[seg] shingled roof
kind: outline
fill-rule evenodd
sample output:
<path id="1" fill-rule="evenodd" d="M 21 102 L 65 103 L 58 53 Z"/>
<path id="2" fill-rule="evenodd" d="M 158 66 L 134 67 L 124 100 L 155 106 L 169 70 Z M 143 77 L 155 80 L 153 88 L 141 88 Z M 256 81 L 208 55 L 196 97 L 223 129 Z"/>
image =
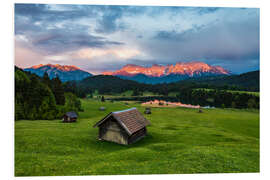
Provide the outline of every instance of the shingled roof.
<path id="1" fill-rule="evenodd" d="M 136 108 L 130 108 L 132 109 L 128 109 L 121 111 L 112 112 L 105 117 L 94 125 L 93 127 L 96 127 L 100 125 L 104 122 L 110 117 L 113 116 L 119 123 L 127 132 L 130 135 L 141 129 L 150 124 L 150 122 L 146 119 L 144 117 Z"/>

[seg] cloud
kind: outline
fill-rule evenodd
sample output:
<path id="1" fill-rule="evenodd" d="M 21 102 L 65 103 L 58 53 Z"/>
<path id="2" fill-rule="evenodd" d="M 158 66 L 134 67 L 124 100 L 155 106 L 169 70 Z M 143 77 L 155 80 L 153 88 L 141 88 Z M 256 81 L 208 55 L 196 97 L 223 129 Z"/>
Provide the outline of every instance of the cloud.
<path id="1" fill-rule="evenodd" d="M 218 7 L 200 7 L 198 8 L 194 8 L 194 10 L 198 12 L 198 14 L 202 15 L 203 14 L 214 13 L 219 10 L 221 9 Z"/>
<path id="2" fill-rule="evenodd" d="M 15 65 L 16 65 L 22 68 L 29 67 L 33 65 L 43 63 L 44 61 L 43 56 L 38 53 L 35 52 L 30 49 L 26 48 L 22 46 L 17 43 L 16 45 L 15 43 Z"/>
<path id="3" fill-rule="evenodd" d="M 170 53 L 170 58 L 177 58 L 177 57 L 181 59 L 186 58 L 195 59 L 199 58 L 208 59 L 235 60 L 250 59 L 254 59 L 259 58 L 259 24 L 258 17 L 248 18 L 246 21 L 239 21 L 235 22 L 227 21 L 216 21 L 215 23 L 198 26 L 194 26 L 186 31 L 178 32 L 174 30 L 170 31 L 160 31 L 155 34 L 153 38 L 153 43 L 146 45 L 147 47 L 151 46 L 150 53 L 155 54 L 160 57 L 166 56 Z"/>
<path id="4" fill-rule="evenodd" d="M 123 29 L 124 28 L 122 24 L 122 27 L 121 24 L 117 23 L 117 20 L 122 17 L 123 13 L 122 7 L 120 6 L 105 6 L 104 12 L 105 10 L 106 14 L 105 12 L 98 21 L 98 26 L 96 29 L 97 32 L 102 33 L 110 33 L 114 32 L 119 29 Z"/>
<path id="5" fill-rule="evenodd" d="M 34 30 L 25 31 L 22 33 L 17 33 L 19 34 L 15 36 L 17 37 L 24 37 L 28 39 L 30 44 L 38 51 L 40 51 L 44 52 L 48 54 L 52 54 L 63 53 L 63 52 L 76 50 L 82 48 L 91 47 L 100 48 L 104 48 L 108 46 L 117 46 L 125 44 L 123 42 L 111 41 L 104 37 L 100 36 L 92 35 L 87 32 L 87 30 L 79 27 L 73 31 L 64 27 L 61 28 L 54 29 L 50 29 L 46 31 L 37 32 Z"/>
<path id="6" fill-rule="evenodd" d="M 121 20 L 122 17 L 132 17 L 146 13 L 148 7 L 132 6 L 100 6 L 100 9 L 103 13 L 97 21 L 98 23 L 96 30 L 96 32 L 101 33 L 108 34 L 113 33 L 117 31 L 121 31 L 126 29 L 127 27 L 128 29 L 128 24 L 126 24 L 123 22 Z"/>
<path id="7" fill-rule="evenodd" d="M 145 7 L 133 6 L 110 6 L 102 5 L 104 6 L 94 5 L 54 5 L 32 4 L 20 4 L 16 3 L 15 6 L 15 15 L 16 15 L 15 19 L 21 17 L 25 17 L 29 19 L 33 22 L 43 22 L 43 24 L 49 24 L 57 22 L 65 21 L 66 20 L 71 21 L 71 20 L 75 21 L 82 18 L 95 19 L 97 20 L 97 26 L 95 30 L 99 33 L 106 33 L 104 34 L 112 33 L 118 30 L 124 29 L 126 25 L 117 21 L 124 16 L 132 16 L 143 13 L 146 9 Z"/>
<path id="8" fill-rule="evenodd" d="M 75 53 L 73 53 L 73 57 L 75 58 L 86 59 L 92 59 L 97 57 L 111 55 L 117 57 L 115 58 L 126 59 L 139 55 L 140 53 L 138 50 L 134 49 L 123 48 L 109 49 L 98 49 L 88 48 L 86 49 L 82 49 L 78 51 Z"/>
<path id="9" fill-rule="evenodd" d="M 232 8 L 198 7 L 131 6 L 76 5 L 38 4 L 15 4 L 15 43 L 18 48 L 15 53 L 21 54 L 25 60 L 25 64 L 36 64 L 33 59 L 37 58 L 36 62 L 44 61 L 53 62 L 60 62 L 83 66 L 96 72 L 106 70 L 119 68 L 127 63 L 133 63 L 143 65 L 150 65 L 151 63 L 164 64 L 173 64 L 179 61 L 190 61 L 194 60 L 206 62 L 210 64 L 220 64 L 231 69 L 239 69 L 245 70 L 258 67 L 259 57 L 259 9 L 253 8 Z M 22 59 L 16 54 L 19 63 L 23 64 Z M 31 59 L 30 54 L 35 57 Z M 233 65 L 233 62 L 240 65 Z M 244 67 L 240 68 L 241 63 Z"/>
<path id="10" fill-rule="evenodd" d="M 70 34 L 52 33 L 50 34 L 44 34 L 40 37 L 36 39 L 33 40 L 33 45 L 45 51 L 55 54 L 55 53 L 59 53 L 67 51 L 70 51 L 82 48 L 89 47 L 102 48 L 107 46 L 108 45 L 123 45 L 124 43 L 114 41 L 110 41 L 102 37 L 97 36 L 76 34 Z"/>
<path id="11" fill-rule="evenodd" d="M 94 15 L 96 15 L 97 12 L 93 9 L 91 9 L 83 8 L 87 6 L 71 5 L 59 5 L 39 4 L 26 4 L 16 3 L 15 6 L 15 15 L 18 16 L 24 16 L 30 18 L 31 18 L 31 20 L 35 22 L 38 21 L 44 21 L 53 22 L 67 20 L 75 20 L 79 18 Z"/>

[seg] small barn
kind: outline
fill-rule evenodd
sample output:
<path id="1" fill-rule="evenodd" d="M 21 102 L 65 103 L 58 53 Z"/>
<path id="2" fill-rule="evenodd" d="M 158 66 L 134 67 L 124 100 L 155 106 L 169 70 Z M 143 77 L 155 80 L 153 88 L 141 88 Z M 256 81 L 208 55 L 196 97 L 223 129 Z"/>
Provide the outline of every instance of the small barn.
<path id="1" fill-rule="evenodd" d="M 63 118 L 63 122 L 76 122 L 78 117 L 76 113 L 77 112 L 71 111 L 73 112 L 68 112 L 64 114 Z"/>
<path id="2" fill-rule="evenodd" d="M 136 108 L 130 108 L 132 109 L 128 109 L 121 111 L 111 112 L 101 120 L 94 125 L 93 127 L 97 127 L 99 128 L 99 132 L 98 136 L 99 140 L 104 140 L 126 145 L 131 144 L 135 142 L 144 137 L 147 133 L 147 131 L 146 126 L 150 124 L 150 122 L 146 119 L 144 117 Z"/>
<path id="3" fill-rule="evenodd" d="M 150 107 L 146 107 L 144 113 L 147 114 L 151 114 L 151 108 Z"/>

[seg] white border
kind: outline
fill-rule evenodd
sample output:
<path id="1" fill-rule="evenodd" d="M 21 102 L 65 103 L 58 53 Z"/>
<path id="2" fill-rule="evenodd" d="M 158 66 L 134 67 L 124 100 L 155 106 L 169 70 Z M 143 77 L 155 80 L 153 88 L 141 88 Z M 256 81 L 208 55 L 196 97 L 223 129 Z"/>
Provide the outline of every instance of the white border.
<path id="1" fill-rule="evenodd" d="M 270 49 L 269 42 L 269 36 L 270 30 L 269 25 L 270 9 L 267 0 L 76 0 L 30 0 L 7 0 L 1 3 L 1 57 L 0 74 L 1 91 L 0 95 L 1 105 L 1 123 L 0 128 L 1 136 L 1 142 L 0 175 L 1 179 L 57 179 L 69 180 L 70 179 L 127 179 L 131 180 L 141 178 L 149 178 L 160 179 L 164 178 L 177 179 L 181 178 L 188 179 L 216 180 L 217 179 L 269 179 L 270 175 L 269 171 L 270 167 L 269 130 L 270 126 L 269 109 L 268 101 L 270 100 L 269 95 L 270 91 L 269 84 L 270 60 L 269 53 Z M 14 86 L 14 75 L 13 71 L 14 59 L 13 49 L 14 45 L 13 14 L 13 7 L 14 3 L 31 3 L 54 4 L 96 4 L 100 5 L 104 4 L 111 5 L 147 5 L 180 6 L 222 7 L 253 7 L 260 8 L 260 17 L 261 21 L 260 28 L 261 43 L 260 54 L 260 63 L 261 77 L 260 81 L 261 87 L 261 91 L 260 128 L 261 132 L 260 136 L 261 146 L 261 164 L 260 173 L 225 174 L 203 174 L 185 175 L 181 174 L 177 175 L 142 175 L 120 176 L 68 176 L 46 177 L 28 177 L 14 178 L 14 133 L 13 110 L 14 94 L 13 90 Z"/>
<path id="2" fill-rule="evenodd" d="M 13 0 L 14 2 L 21 3 L 38 3 L 47 4 L 45 3 L 52 4 L 93 4 L 102 5 L 106 4 L 107 5 L 145 5 L 166 6 L 204 6 L 212 7 L 210 6 L 219 7 L 260 7 L 262 3 L 263 0 L 256 0 L 258 1 L 250 0 L 76 0 L 78 1 L 70 0 Z"/>

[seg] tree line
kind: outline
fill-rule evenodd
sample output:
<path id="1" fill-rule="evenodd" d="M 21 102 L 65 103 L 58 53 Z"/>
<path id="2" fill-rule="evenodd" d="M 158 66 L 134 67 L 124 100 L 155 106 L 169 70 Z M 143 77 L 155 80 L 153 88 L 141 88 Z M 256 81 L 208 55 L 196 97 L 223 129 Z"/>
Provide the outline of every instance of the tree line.
<path id="1" fill-rule="evenodd" d="M 176 96 L 182 103 L 186 104 L 190 104 L 204 106 L 211 106 L 223 108 L 246 108 L 259 109 L 259 101 L 260 101 L 258 96 L 252 94 L 233 92 L 229 92 L 225 90 L 211 90 L 195 89 L 197 90 L 191 89 L 183 89 L 183 90 L 176 95 Z"/>
<path id="2" fill-rule="evenodd" d="M 162 100 L 172 102 L 180 102 L 184 104 L 190 104 L 194 105 L 207 106 L 223 108 L 237 108 L 241 109 L 246 108 L 255 109 L 259 109 L 259 97 L 251 94 L 243 93 L 233 93 L 223 90 L 204 90 L 190 89 L 186 88 L 188 89 L 183 89 L 176 94 L 176 96 L 145 96 L 127 97 L 107 98 L 107 100 L 122 101 L 137 101 L 144 102 L 156 100 Z"/>
<path id="3" fill-rule="evenodd" d="M 115 94 L 119 94 L 127 91 L 132 90 L 135 96 L 140 95 L 144 92 L 148 91 L 149 92 L 153 92 L 154 94 L 166 96 L 171 92 L 176 92 L 180 91 L 184 89 L 192 89 L 201 88 L 221 90 L 232 90 L 249 91 L 247 90 L 254 91 L 258 91 L 257 85 L 252 86 L 248 89 L 240 85 L 238 87 L 235 82 L 233 85 L 227 84 L 208 83 L 205 81 L 201 81 L 189 80 L 166 84 L 154 84 L 156 85 L 139 83 L 134 81 L 121 79 L 114 76 L 109 76 L 99 75 L 97 76 L 89 77 L 81 81 L 71 81 L 64 83 L 64 87 L 65 91 L 74 93 L 79 97 L 83 98 L 90 94 L 91 94 L 97 90 L 101 94 L 108 94 L 106 95 Z M 255 79 L 251 79 L 248 81 L 258 81 Z M 239 83 L 242 84 L 244 83 Z"/>
<path id="4" fill-rule="evenodd" d="M 242 91 L 251 90 L 258 91 L 257 84 L 248 88 L 241 85 L 237 86 L 237 80 L 239 80 L 239 84 L 246 84 L 243 82 L 250 81 L 257 81 L 258 76 L 256 71 L 253 78 L 254 73 L 249 73 L 243 77 L 241 76 L 237 77 L 237 79 L 233 78 L 227 78 L 227 81 L 231 82 L 231 79 L 234 80 L 232 85 L 228 84 L 214 83 L 207 83 L 208 81 L 203 80 L 197 81 L 193 80 L 187 81 L 182 81 L 174 83 L 166 84 L 144 84 L 129 80 L 124 80 L 117 77 L 111 76 L 104 76 L 102 75 L 90 77 L 78 82 L 75 81 L 71 82 L 65 82 L 64 87 L 65 91 L 74 93 L 79 97 L 83 98 L 87 96 L 92 97 L 93 92 L 97 91 L 101 94 L 111 95 L 116 94 L 120 94 L 130 90 L 132 90 L 132 96 L 142 96 L 144 92 L 151 92 L 156 95 L 161 96 L 159 97 L 135 97 L 131 98 L 125 97 L 121 98 L 121 100 L 129 100 L 127 99 L 142 101 L 146 101 L 154 98 L 158 98 L 164 100 L 168 100 L 179 101 L 186 104 L 191 104 L 195 105 L 221 107 L 244 108 L 259 108 L 259 97 L 251 94 L 230 92 L 226 90 L 238 90 Z M 175 97 L 167 97 L 172 91 L 178 95 Z M 213 89 L 211 90 L 204 90 L 202 89 Z M 214 80 L 210 79 L 212 81 Z"/>

